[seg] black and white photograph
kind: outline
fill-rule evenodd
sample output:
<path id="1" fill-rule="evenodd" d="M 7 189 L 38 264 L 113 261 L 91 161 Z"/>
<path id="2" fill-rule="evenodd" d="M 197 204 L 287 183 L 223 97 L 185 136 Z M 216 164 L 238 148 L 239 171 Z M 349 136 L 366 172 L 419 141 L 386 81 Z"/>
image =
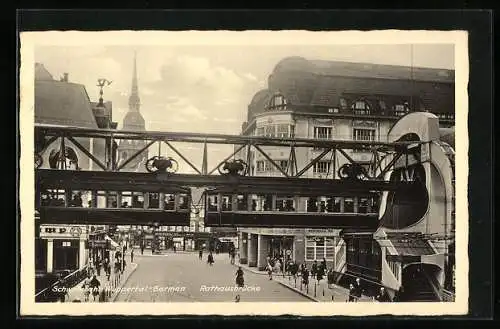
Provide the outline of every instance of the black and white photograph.
<path id="1" fill-rule="evenodd" d="M 458 31 L 436 32 L 395 31 L 341 32 L 278 31 L 212 32 L 48 32 L 21 33 L 20 114 L 21 140 L 21 310 L 29 314 L 47 315 L 66 314 L 234 314 L 360 315 L 381 314 L 466 314 L 468 304 L 467 99 L 467 33 Z"/>

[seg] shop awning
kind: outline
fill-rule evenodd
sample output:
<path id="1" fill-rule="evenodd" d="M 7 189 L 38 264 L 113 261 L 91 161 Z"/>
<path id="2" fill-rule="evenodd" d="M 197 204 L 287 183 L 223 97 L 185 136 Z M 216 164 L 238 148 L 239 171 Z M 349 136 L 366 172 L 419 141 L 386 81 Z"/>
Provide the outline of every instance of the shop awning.
<path id="1" fill-rule="evenodd" d="M 388 238 L 398 255 L 388 255 L 387 259 L 393 258 L 401 261 L 404 259 L 416 261 L 420 261 L 423 256 L 432 255 L 436 254 L 434 250 L 426 239 L 421 238 L 409 237 L 400 237 L 396 238 Z"/>
<path id="2" fill-rule="evenodd" d="M 118 248 L 121 246 L 117 243 L 107 235 L 105 237 L 106 240 L 109 240 L 112 248 Z"/>

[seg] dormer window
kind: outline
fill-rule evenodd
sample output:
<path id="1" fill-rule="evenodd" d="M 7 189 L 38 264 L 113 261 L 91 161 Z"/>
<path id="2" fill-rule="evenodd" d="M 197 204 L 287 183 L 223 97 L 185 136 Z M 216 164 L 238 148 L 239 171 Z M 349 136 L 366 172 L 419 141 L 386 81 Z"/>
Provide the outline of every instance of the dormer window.
<path id="1" fill-rule="evenodd" d="M 394 114 L 397 116 L 402 116 L 409 112 L 409 104 L 406 102 L 402 103 L 404 104 L 396 104 L 394 107 Z"/>
<path id="2" fill-rule="evenodd" d="M 278 92 L 273 95 L 269 102 L 268 109 L 270 111 L 283 111 L 287 110 L 287 101 L 283 95 Z"/>
<path id="3" fill-rule="evenodd" d="M 351 108 L 352 108 L 354 113 L 357 114 L 370 114 L 370 107 L 368 103 L 366 101 L 362 100 L 358 100 L 352 104 Z"/>
<path id="4" fill-rule="evenodd" d="M 346 109 L 348 108 L 347 101 L 345 98 L 340 98 L 340 105 L 341 109 Z"/>
<path id="5" fill-rule="evenodd" d="M 387 106 L 385 102 L 386 101 L 381 100 L 378 102 L 380 110 L 382 113 L 386 113 L 385 112 L 387 108 Z"/>

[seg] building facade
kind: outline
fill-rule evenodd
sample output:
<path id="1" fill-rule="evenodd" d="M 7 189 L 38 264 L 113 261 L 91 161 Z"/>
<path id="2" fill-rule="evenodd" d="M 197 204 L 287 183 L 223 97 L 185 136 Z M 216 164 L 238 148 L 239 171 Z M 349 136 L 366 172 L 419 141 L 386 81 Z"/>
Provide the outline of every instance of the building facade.
<path id="1" fill-rule="evenodd" d="M 242 124 L 242 135 L 251 135 L 284 138 L 290 137 L 324 139 L 370 141 L 394 141 L 397 133 L 393 128 L 397 121 L 413 112 L 427 112 L 437 119 L 432 123 L 442 130 L 451 129 L 454 125 L 454 71 L 439 69 L 417 68 L 382 65 L 308 60 L 298 57 L 284 58 L 277 64 L 268 79 L 268 88 L 257 92 L 248 107 L 247 121 Z M 398 289 L 402 284 L 391 284 L 389 279 L 382 275 L 383 268 L 393 266 L 386 262 L 384 241 L 375 239 L 373 232 L 351 232 L 336 230 L 249 228 L 239 227 L 240 262 L 263 269 L 266 264 L 266 256 L 280 255 L 300 263 L 311 264 L 315 259 L 319 262 L 324 258 L 335 271 L 346 272 Z M 323 151 L 312 148 L 296 150 L 297 169 L 290 164 L 289 150 L 276 147 L 264 147 L 264 151 L 288 173 L 295 173 Z M 313 178 L 338 178 L 338 169 L 349 160 L 338 154 L 328 153 L 302 176 Z M 282 175 L 263 155 L 253 153 L 249 156 L 243 151 L 238 155 L 242 160 L 251 159 L 249 164 L 251 174 L 261 176 L 278 176 Z M 338 199 L 339 207 L 346 212 L 370 211 L 379 212 L 381 203 L 355 197 Z M 374 170 L 368 165 L 372 156 L 371 152 L 351 151 L 347 155 L 359 162 L 366 162 L 367 172 Z M 277 200 L 304 211 L 310 206 L 307 199 Z M 390 232 L 403 233 L 397 226 Z M 414 232 L 433 233 L 429 231 L 421 232 L 421 226 Z M 324 204 L 327 200 L 316 200 Z"/>
<path id="2" fill-rule="evenodd" d="M 59 80 L 55 79 L 41 63 L 35 63 L 35 123 L 51 124 L 99 129 L 116 129 L 116 123 L 112 121 L 112 102 L 103 102 L 102 98 L 97 102 L 91 101 L 84 86 L 80 84 L 69 82 L 69 75 L 65 73 Z M 80 269 L 86 265 L 90 256 L 94 253 L 94 249 L 89 246 L 89 234 L 93 235 L 94 228 L 86 225 L 41 225 L 37 226 L 35 241 L 35 268 L 38 278 L 50 273 L 67 273 Z M 59 138 L 48 146 L 43 138 L 35 135 L 35 152 L 41 159 L 40 168 L 84 170 L 101 170 L 73 143 L 66 138 L 63 143 Z M 81 206 L 89 206 L 91 195 L 82 191 L 51 190 L 42 192 L 43 198 L 41 202 L 49 202 L 55 205 L 63 205 L 75 202 L 75 196 L 80 195 Z M 103 140 L 99 140 L 75 138 L 78 142 L 103 163 L 114 160 L 105 158 L 105 145 Z M 61 161 L 59 155 L 64 150 L 66 155 L 65 160 Z"/>

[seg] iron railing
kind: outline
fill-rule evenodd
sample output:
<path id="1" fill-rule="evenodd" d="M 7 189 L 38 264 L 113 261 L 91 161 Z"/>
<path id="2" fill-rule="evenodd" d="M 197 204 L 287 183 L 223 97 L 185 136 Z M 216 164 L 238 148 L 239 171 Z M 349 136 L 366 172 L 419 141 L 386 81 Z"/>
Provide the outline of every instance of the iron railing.
<path id="1" fill-rule="evenodd" d="M 80 282 L 88 275 L 89 268 L 88 264 L 82 268 L 77 270 L 58 280 L 39 292 L 35 296 L 35 302 L 56 302 L 63 299 L 66 294 L 67 290 L 74 287 Z"/>

